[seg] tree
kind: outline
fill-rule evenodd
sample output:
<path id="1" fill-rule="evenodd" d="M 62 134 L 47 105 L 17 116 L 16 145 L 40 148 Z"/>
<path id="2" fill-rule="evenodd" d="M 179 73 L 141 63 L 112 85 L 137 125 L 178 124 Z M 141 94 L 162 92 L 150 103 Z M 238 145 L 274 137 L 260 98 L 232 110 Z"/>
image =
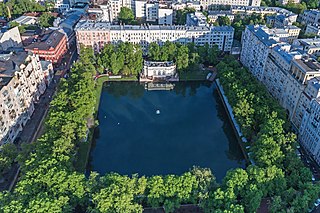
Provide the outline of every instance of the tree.
<path id="1" fill-rule="evenodd" d="M 133 12 L 130 8 L 126 7 L 121 7 L 120 12 L 118 17 L 119 21 L 124 22 L 122 23 L 128 24 L 132 23 L 133 19 L 134 21 L 134 16 Z"/>
<path id="2" fill-rule="evenodd" d="M 189 51 L 187 47 L 183 45 L 180 45 L 177 49 L 176 64 L 178 72 L 179 71 L 181 71 L 187 68 L 189 64 L 189 55 L 188 53 Z"/>
<path id="3" fill-rule="evenodd" d="M 230 21 L 229 17 L 225 16 L 219 16 L 217 22 L 218 20 L 219 25 L 222 26 L 229 25 L 230 26 L 231 25 L 231 21 Z"/>
<path id="4" fill-rule="evenodd" d="M 46 12 L 42 14 L 39 18 L 38 22 L 40 27 L 44 28 L 48 27 L 52 27 L 53 25 L 53 24 L 55 17 L 50 13 Z"/>
<path id="5" fill-rule="evenodd" d="M 186 8 L 181 10 L 177 10 L 176 13 L 176 24 L 183 25 L 187 24 L 186 23 L 186 17 L 188 13 L 194 13 L 195 11 L 195 9 L 193 8 L 187 8 L 189 7 Z"/>

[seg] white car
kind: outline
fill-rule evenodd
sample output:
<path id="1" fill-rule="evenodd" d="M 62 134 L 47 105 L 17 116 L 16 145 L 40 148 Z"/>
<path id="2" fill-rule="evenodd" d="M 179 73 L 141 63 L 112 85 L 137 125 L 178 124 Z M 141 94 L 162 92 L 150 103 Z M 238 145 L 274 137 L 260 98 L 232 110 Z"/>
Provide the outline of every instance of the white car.
<path id="1" fill-rule="evenodd" d="M 316 207 L 320 205 L 320 197 L 319 200 L 318 198 L 314 204 L 315 207 L 316 205 Z"/>

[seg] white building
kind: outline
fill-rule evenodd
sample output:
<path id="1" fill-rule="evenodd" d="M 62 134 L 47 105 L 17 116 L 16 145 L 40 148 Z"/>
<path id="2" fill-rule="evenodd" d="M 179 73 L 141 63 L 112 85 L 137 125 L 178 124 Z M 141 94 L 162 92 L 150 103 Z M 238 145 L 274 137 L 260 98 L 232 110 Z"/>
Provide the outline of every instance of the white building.
<path id="1" fill-rule="evenodd" d="M 265 66 L 266 64 L 267 58 L 272 48 L 278 44 L 276 43 L 283 42 L 291 42 L 298 37 L 300 30 L 295 28 L 291 30 L 287 28 L 279 29 L 273 28 L 275 29 L 270 29 L 264 26 L 256 26 L 248 25 L 242 35 L 242 50 L 240 59 L 243 64 L 250 69 L 251 72 L 261 81 L 264 75 Z"/>
<path id="2" fill-rule="evenodd" d="M 55 0 L 55 6 L 54 4 L 55 9 L 56 9 L 61 13 L 62 13 L 70 9 L 70 1 L 68 0 Z"/>
<path id="3" fill-rule="evenodd" d="M 319 97 L 315 97 L 317 98 L 313 98 L 308 106 L 308 111 L 304 114 L 301 126 L 299 132 L 299 141 L 303 146 L 311 155 L 316 162 L 320 165 L 320 128 L 319 124 L 320 118 L 320 102 Z M 313 85 L 315 90 L 319 90 L 319 83 L 320 79 L 318 79 L 316 84 Z"/>
<path id="4" fill-rule="evenodd" d="M 161 45 L 166 41 L 177 42 L 183 44 L 191 43 L 192 42 L 200 46 L 207 44 L 210 46 L 217 45 L 220 50 L 227 52 L 231 52 L 234 30 L 231 26 L 212 26 L 208 27 L 188 26 L 182 26 L 144 25 L 110 25 L 110 23 L 102 22 L 85 21 L 83 20 L 78 23 L 75 29 L 78 49 L 81 45 L 90 46 L 96 50 L 94 51 L 99 51 L 105 44 L 109 43 L 128 42 L 141 45 L 145 50 L 151 42 L 156 42 Z"/>
<path id="5" fill-rule="evenodd" d="M 320 25 L 318 24 L 308 24 L 305 31 L 305 34 L 313 34 L 319 36 L 320 36 Z"/>
<path id="6" fill-rule="evenodd" d="M 22 47 L 22 42 L 20 34 L 18 27 L 15 27 L 13 28 L 1 33 L 0 31 L 0 50 L 7 50 L 11 48 L 20 47 Z"/>
<path id="7" fill-rule="evenodd" d="M 236 16 L 229 11 L 209 11 L 208 20 L 209 23 L 213 23 L 217 21 L 219 17 L 228 17 L 231 22 L 233 22 L 235 17 Z"/>
<path id="8" fill-rule="evenodd" d="M 283 8 L 277 7 L 268 7 L 250 6 L 231 6 L 231 8 L 230 10 L 232 14 L 237 14 L 243 16 L 250 16 L 253 14 L 259 14 L 263 16 L 263 17 L 267 15 L 284 15 L 288 16 L 295 15 L 294 13 Z"/>
<path id="9" fill-rule="evenodd" d="M 298 39 L 293 42 L 293 45 L 298 48 L 301 49 L 307 53 L 311 55 L 318 57 L 320 56 L 320 38 L 316 38 L 312 39 L 312 38 L 310 39 Z"/>
<path id="10" fill-rule="evenodd" d="M 135 1 L 135 8 L 134 12 L 136 18 L 141 18 L 146 20 L 147 21 L 152 22 L 156 22 L 157 24 L 164 25 L 172 25 L 173 19 L 173 9 L 168 7 L 168 5 L 156 2 L 140 1 L 142 0 L 138 1 Z"/>
<path id="11" fill-rule="evenodd" d="M 186 21 L 186 25 L 191 26 L 206 26 L 207 24 L 207 20 L 206 16 L 204 16 L 202 12 L 197 12 L 193 13 L 188 13 L 187 16 Z"/>
<path id="12" fill-rule="evenodd" d="M 23 16 L 25 15 L 21 16 L 11 21 L 14 22 L 15 22 L 19 24 L 20 25 L 34 25 L 36 24 L 38 19 L 37 17 L 29 16 Z"/>
<path id="13" fill-rule="evenodd" d="M 34 111 L 34 102 L 38 100 L 45 90 L 46 86 L 44 79 L 44 74 L 38 57 L 34 55 L 30 55 L 24 52 L 22 52 L 15 54 L 0 54 L 0 111 L 2 112 L 0 116 L 0 145 L 7 143 L 13 142 L 30 118 Z"/>
<path id="14" fill-rule="evenodd" d="M 300 0 L 277 0 L 278 3 L 282 5 L 287 5 L 289 2 L 297 4 L 300 3 Z"/>
<path id="15" fill-rule="evenodd" d="M 308 24 L 320 24 L 320 11 L 318 10 L 313 9 L 311 10 L 305 10 L 302 15 L 301 17 L 302 23 L 307 25 Z"/>
<path id="16" fill-rule="evenodd" d="M 143 69 L 141 73 L 142 77 L 147 78 L 151 80 L 156 79 L 166 79 L 175 77 L 177 73 L 176 72 L 176 66 L 172 61 L 160 62 L 148 61 L 144 61 L 144 64 Z"/>
<path id="17" fill-rule="evenodd" d="M 192 8 L 196 10 L 194 11 L 200 11 L 201 9 L 201 5 L 199 1 L 192 1 L 190 2 L 176 2 L 171 4 L 172 8 L 174 11 L 178 10 L 182 10 L 186 8 Z"/>
<path id="18" fill-rule="evenodd" d="M 288 26 L 292 26 L 295 21 L 296 23 L 298 15 L 293 13 L 289 13 L 291 14 L 282 14 L 270 16 L 267 16 L 267 24 L 271 25 L 273 27 L 280 28 Z"/>
<path id="19" fill-rule="evenodd" d="M 126 7 L 133 10 L 134 12 L 135 8 L 135 4 L 134 0 L 109 0 L 107 4 L 110 11 L 110 15 L 111 19 L 112 22 L 117 20 L 118 18 L 118 16 L 122 7 Z"/>
<path id="20" fill-rule="evenodd" d="M 261 3 L 261 0 L 200 0 L 200 5 L 204 8 L 202 9 L 207 10 L 211 8 L 212 7 L 220 5 L 230 5 L 245 6 L 255 6 L 259 7 Z"/>

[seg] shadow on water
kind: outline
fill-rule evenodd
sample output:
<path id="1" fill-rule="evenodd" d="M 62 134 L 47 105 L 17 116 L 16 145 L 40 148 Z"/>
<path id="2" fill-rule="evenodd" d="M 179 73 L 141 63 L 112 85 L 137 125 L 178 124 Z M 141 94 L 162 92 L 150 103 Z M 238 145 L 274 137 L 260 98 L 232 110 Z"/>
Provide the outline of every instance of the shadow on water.
<path id="1" fill-rule="evenodd" d="M 230 160 L 235 160 L 240 163 L 240 162 L 244 162 L 244 157 L 235 132 L 230 121 L 225 108 L 216 88 L 215 86 L 213 92 L 213 97 L 215 98 L 217 105 L 216 103 L 216 108 L 218 113 L 218 117 L 223 121 L 223 125 L 222 127 L 225 134 L 228 139 L 229 143 L 229 149 L 230 150 L 226 151 L 226 154 Z"/>

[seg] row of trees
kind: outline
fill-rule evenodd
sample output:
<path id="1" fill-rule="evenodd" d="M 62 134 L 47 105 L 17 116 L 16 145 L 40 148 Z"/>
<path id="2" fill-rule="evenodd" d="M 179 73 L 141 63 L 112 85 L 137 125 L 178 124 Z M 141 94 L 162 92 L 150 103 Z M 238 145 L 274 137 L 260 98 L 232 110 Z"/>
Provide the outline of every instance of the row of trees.
<path id="1" fill-rule="evenodd" d="M 241 208 L 235 204 L 239 204 L 249 212 L 255 212 L 261 202 L 262 198 L 268 198 L 272 201 L 270 212 L 306 212 L 307 210 L 320 195 L 320 188 L 319 184 L 312 184 L 312 175 L 309 169 L 305 167 L 295 154 L 296 138 L 294 134 L 288 131 L 288 124 L 285 111 L 278 104 L 268 93 L 265 87 L 255 79 L 249 71 L 241 66 L 237 61 L 228 58 L 216 66 L 219 71 L 220 81 L 231 105 L 235 116 L 245 137 L 250 141 L 252 155 L 251 155 L 257 166 L 250 166 L 245 170 L 237 169 L 228 173 L 219 192 L 214 192 L 212 196 L 213 202 L 219 197 L 223 196 L 223 207 L 218 208 L 225 208 L 224 203 L 229 202 L 229 206 L 233 208 L 237 207 L 237 211 Z"/>
<path id="2" fill-rule="evenodd" d="M 194 43 L 189 43 L 186 45 L 182 45 L 178 43 L 175 43 L 167 41 L 161 46 L 156 43 L 151 43 L 148 50 L 148 56 L 149 60 L 158 61 L 173 61 L 176 63 L 178 71 L 188 70 L 188 68 L 192 68 L 200 63 L 208 65 L 214 65 L 218 63 L 217 58 L 220 52 L 217 46 L 209 47 L 209 45 L 207 44 L 203 46 L 195 46 Z"/>
<path id="3" fill-rule="evenodd" d="M 68 80 L 62 79 L 57 94 L 51 103 L 49 113 L 45 123 L 45 132 L 36 142 L 24 146 L 18 159 L 21 166 L 21 176 L 13 192 L 10 193 L 6 192 L 0 194 L 0 200 L 1 212 L 71 212 L 76 206 L 88 204 L 87 193 L 87 182 L 84 174 L 76 173 L 72 164 L 76 159 L 77 148 L 86 136 L 87 130 L 87 119 L 93 116 L 96 97 L 93 78 L 95 72 L 95 68 L 93 64 L 94 56 L 92 50 L 84 49 L 80 52 L 81 58 L 75 63 L 72 69 L 72 73 Z"/>
<path id="4" fill-rule="evenodd" d="M 36 142 L 24 148 L 18 159 L 21 166 L 21 177 L 12 193 L 5 192 L 0 194 L 0 204 L 2 212 L 79 212 L 83 211 L 96 212 L 142 212 L 143 206 L 157 207 L 163 206 L 167 212 L 172 212 L 182 204 L 187 203 L 199 204 L 205 212 L 255 212 L 259 206 L 262 199 L 267 198 L 272 201 L 270 208 L 271 212 L 304 212 L 319 195 L 320 190 L 319 185 L 313 185 L 311 181 L 311 174 L 294 154 L 295 138 L 293 134 L 287 132 L 285 113 L 281 108 L 268 94 L 265 88 L 245 69 L 232 59 L 228 57 L 217 66 L 222 84 L 233 108 L 236 118 L 241 126 L 244 134 L 250 140 L 254 159 L 257 163 L 245 169 L 235 169 L 228 172 L 221 185 L 217 184 L 213 175 L 209 169 L 194 168 L 180 176 L 173 175 L 148 177 L 124 176 L 112 173 L 101 176 L 94 172 L 87 178 L 82 174 L 75 171 L 73 164 L 76 160 L 77 149 L 87 134 L 87 119 L 93 116 L 96 97 L 93 78 L 96 72 L 95 68 L 97 60 L 91 49 L 81 49 L 80 58 L 73 66 L 70 78 L 62 81 L 57 94 L 51 104 L 49 114 L 46 122 L 44 135 Z"/>
<path id="5" fill-rule="evenodd" d="M 143 64 L 143 56 L 142 58 L 143 53 L 141 47 L 128 42 L 123 43 L 115 44 L 107 44 L 97 56 L 97 60 L 96 64 L 99 72 L 103 72 L 106 70 L 111 71 L 115 75 L 121 74 L 126 75 L 137 75 L 142 70 Z"/>
<path id="6" fill-rule="evenodd" d="M 0 2 L 0 16 L 6 17 L 10 19 L 12 18 L 10 17 L 16 17 L 23 14 L 23 13 L 30 12 L 43 12 L 50 8 L 52 3 L 50 1 L 46 1 L 46 5 L 44 6 L 32 0 L 10 0 L 6 1 Z"/>

